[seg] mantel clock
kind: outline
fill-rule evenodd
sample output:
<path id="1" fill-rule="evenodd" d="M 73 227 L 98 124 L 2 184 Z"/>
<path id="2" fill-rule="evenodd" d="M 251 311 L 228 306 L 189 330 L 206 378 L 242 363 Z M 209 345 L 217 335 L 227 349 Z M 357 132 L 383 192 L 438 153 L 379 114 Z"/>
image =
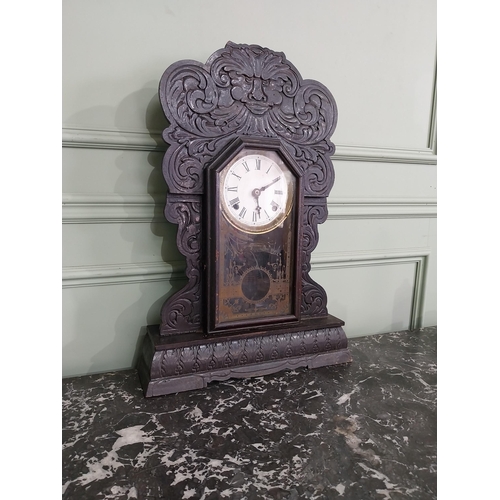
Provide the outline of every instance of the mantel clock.
<path id="1" fill-rule="evenodd" d="M 328 314 L 326 291 L 309 276 L 311 255 L 318 242 L 318 227 L 327 217 L 327 197 L 334 183 L 334 172 L 330 157 L 335 151 L 330 139 L 337 122 L 336 104 L 329 90 L 317 81 L 304 79 L 283 54 L 259 46 L 230 43 L 214 53 L 205 64 L 187 60 L 174 63 L 162 75 L 159 90 L 160 102 L 169 123 L 162 136 L 169 145 L 163 160 L 163 173 L 168 186 L 165 214 L 167 220 L 178 225 L 177 244 L 186 261 L 187 285 L 168 299 L 162 307 L 160 325 L 148 325 L 138 369 L 146 397 L 205 387 L 210 381 L 256 376 L 301 366 L 313 367 L 351 362 L 342 320 Z"/>

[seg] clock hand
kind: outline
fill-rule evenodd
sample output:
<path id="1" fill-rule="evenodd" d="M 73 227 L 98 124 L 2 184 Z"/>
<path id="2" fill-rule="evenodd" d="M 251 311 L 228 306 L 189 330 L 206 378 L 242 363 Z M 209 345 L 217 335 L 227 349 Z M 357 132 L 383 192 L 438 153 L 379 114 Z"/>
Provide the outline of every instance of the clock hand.
<path id="1" fill-rule="evenodd" d="M 253 190 L 255 191 L 259 191 L 259 193 L 265 190 L 272 185 L 277 182 L 282 178 L 280 176 L 276 178 L 268 184 L 258 190 Z"/>
<path id="2" fill-rule="evenodd" d="M 257 189 L 254 189 L 252 192 L 252 196 L 257 199 L 256 200 L 257 205 L 255 210 L 256 210 L 260 218 L 260 214 L 261 208 L 259 204 L 259 198 L 261 190 Z"/>
<path id="3" fill-rule="evenodd" d="M 257 207 L 258 205 L 258 200 L 261 193 L 269 187 L 277 182 L 281 179 L 281 176 L 280 176 L 276 178 L 268 184 L 259 189 L 255 188 L 257 189 L 252 190 L 252 195 L 257 201 Z"/>

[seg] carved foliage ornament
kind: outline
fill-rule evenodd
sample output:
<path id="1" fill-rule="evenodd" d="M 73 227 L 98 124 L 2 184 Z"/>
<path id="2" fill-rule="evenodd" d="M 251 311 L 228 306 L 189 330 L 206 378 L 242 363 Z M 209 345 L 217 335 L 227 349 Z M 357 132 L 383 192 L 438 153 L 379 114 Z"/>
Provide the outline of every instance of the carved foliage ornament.
<path id="1" fill-rule="evenodd" d="M 337 108 L 333 97 L 326 87 L 314 80 L 303 80 L 296 68 L 287 60 L 284 54 L 254 45 L 235 44 L 229 41 L 224 48 L 215 52 L 205 64 L 194 61 L 180 61 L 170 66 L 162 76 L 159 90 L 160 100 L 165 114 L 170 123 L 163 133 L 163 139 L 170 145 L 163 159 L 163 173 L 169 189 L 165 214 L 167 220 L 178 225 L 177 247 L 186 258 L 188 283 L 165 303 L 162 309 L 161 335 L 174 335 L 179 333 L 201 331 L 202 277 L 202 246 L 203 238 L 202 215 L 203 197 L 205 186 L 204 169 L 236 137 L 278 138 L 301 170 L 304 189 L 303 224 L 301 260 L 302 280 L 301 316 L 327 315 L 326 292 L 309 277 L 311 254 L 318 241 L 318 225 L 327 219 L 326 199 L 334 183 L 334 171 L 330 157 L 335 149 L 329 138 L 334 131 L 337 120 Z"/>
<path id="2" fill-rule="evenodd" d="M 170 123 L 162 135 L 169 146 L 164 156 L 163 172 L 168 188 L 165 210 L 166 220 L 177 225 L 177 247 L 186 259 L 186 284 L 163 304 L 160 325 L 148 325 L 138 363 L 138 371 L 146 398 L 203 388 L 212 381 L 260 376 L 298 367 L 314 368 L 352 362 L 342 320 L 328 313 L 326 291 L 310 277 L 312 253 L 319 241 L 318 225 L 327 219 L 327 198 L 334 181 L 334 172 L 330 157 L 335 150 L 330 138 L 337 123 L 337 111 L 334 99 L 328 90 L 316 81 L 303 79 L 284 54 L 255 45 L 229 44 L 215 52 L 205 64 L 189 60 L 180 61 L 170 66 L 161 77 L 159 93 L 164 112 Z"/>
<path id="3" fill-rule="evenodd" d="M 289 335 L 271 335 L 267 337 L 227 340 L 219 342 L 177 348 L 156 352 L 157 361 L 155 365 L 159 371 L 155 374 L 158 378 L 193 374 L 200 372 L 236 367 L 278 359 L 284 360 L 299 356 L 310 355 L 335 349 L 342 349 L 347 347 L 347 340 L 339 328 L 327 328 L 316 330 L 296 332 Z"/>
<path id="4" fill-rule="evenodd" d="M 240 45 L 228 42 L 226 47 L 214 53 L 204 65 L 195 61 L 181 61 L 169 67 L 160 81 L 160 100 L 171 126 L 164 131 L 163 138 L 171 145 L 164 158 L 163 172 L 171 193 L 204 193 L 203 168 L 233 137 L 241 136 L 278 137 L 303 169 L 307 196 L 327 196 L 333 185 L 334 173 L 330 158 L 334 151 L 334 146 L 329 140 L 336 126 L 337 112 L 335 101 L 326 87 L 314 80 L 303 80 L 295 67 L 286 59 L 285 55 L 256 45 Z"/>

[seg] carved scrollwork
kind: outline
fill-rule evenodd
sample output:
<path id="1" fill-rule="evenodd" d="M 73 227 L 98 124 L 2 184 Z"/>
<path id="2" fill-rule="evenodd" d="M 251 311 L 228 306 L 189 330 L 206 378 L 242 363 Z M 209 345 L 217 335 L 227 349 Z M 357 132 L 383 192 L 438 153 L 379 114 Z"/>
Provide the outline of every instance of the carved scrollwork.
<path id="1" fill-rule="evenodd" d="M 296 128 L 291 138 L 292 142 L 307 145 L 316 144 L 328 138 L 332 135 L 336 125 L 337 117 L 337 113 L 335 101 L 329 91 L 323 85 L 318 82 L 309 80 L 303 83 L 294 99 L 294 108 L 295 114 L 301 125 Z"/>
<path id="2" fill-rule="evenodd" d="M 328 314 L 327 303 L 327 297 L 326 292 L 323 287 L 316 282 L 308 275 L 303 277 L 302 286 L 302 295 L 301 312 L 303 316 L 324 316 Z"/>
<path id="3" fill-rule="evenodd" d="M 177 246 L 179 250 L 186 258 L 186 275 L 189 281 L 181 290 L 169 298 L 164 304 L 161 311 L 161 335 L 171 335 L 183 332 L 199 331 L 201 327 L 201 298 L 202 280 L 201 257 L 201 228 L 202 222 L 201 205 L 201 197 L 192 196 L 181 200 L 172 197 L 168 200 L 165 211 L 167 221 L 178 224 L 177 239 Z"/>
<path id="4" fill-rule="evenodd" d="M 181 200 L 178 198 L 170 197 L 165 208 L 165 215 L 168 221 L 173 223 L 178 224 L 177 241 L 177 245 L 180 252 L 187 257 L 197 256 L 201 249 L 201 243 L 200 238 L 202 218 L 201 208 L 202 204 L 201 198 L 196 196 L 185 197 Z"/>
<path id="5" fill-rule="evenodd" d="M 167 151 L 164 156 L 162 167 L 164 177 L 172 193 L 177 193 L 202 194 L 204 191 L 204 184 L 203 171 L 206 164 L 212 160 L 216 153 L 222 149 L 233 136 L 210 139 L 184 139 L 188 137 L 183 130 L 178 127 L 168 134 L 168 137 L 180 138 L 181 144 L 179 145 L 174 144 Z M 174 164 L 175 168 L 171 168 Z"/>
<path id="6" fill-rule="evenodd" d="M 334 98 L 322 84 L 313 80 L 303 80 L 295 67 L 286 59 L 285 55 L 256 45 L 240 45 L 229 42 L 226 47 L 214 53 L 205 65 L 192 61 L 181 61 L 169 67 L 161 79 L 159 92 L 161 104 L 171 125 L 164 133 L 164 138 L 171 146 L 165 157 L 163 171 L 171 193 L 202 192 L 202 171 L 228 141 L 237 136 L 278 137 L 294 149 L 307 177 L 312 178 L 310 193 L 321 197 L 330 190 L 333 183 L 333 169 L 329 156 L 334 149 L 329 139 L 335 128 L 337 120 L 337 110 Z"/>
<path id="7" fill-rule="evenodd" d="M 317 245 L 319 237 L 318 225 L 326 221 L 328 215 L 328 211 L 326 203 L 326 199 L 318 200 L 317 199 L 305 198 L 304 203 L 304 209 L 303 216 L 304 220 L 303 229 L 303 236 L 302 247 L 305 257 L 308 257 L 302 261 L 310 260 L 311 253 Z"/>
<path id="8" fill-rule="evenodd" d="M 305 196 L 311 196 L 324 197 L 328 195 L 333 186 L 335 177 L 333 166 L 331 162 L 330 156 L 335 150 L 334 146 L 330 143 L 324 142 L 314 147 L 299 147 L 291 143 L 284 143 L 285 147 L 295 158 L 298 164 L 302 168 L 304 183 L 304 192 Z"/>
<path id="9" fill-rule="evenodd" d="M 174 187 L 178 190 L 185 190 L 191 193 L 203 192 L 203 167 L 198 158 L 194 155 L 190 155 L 188 149 L 185 145 L 180 145 L 182 146 L 169 148 L 164 157 L 163 164 L 163 174 L 169 185 Z M 175 169 L 169 167 L 173 164 L 177 165 Z"/>
<path id="10" fill-rule="evenodd" d="M 182 61 L 171 66 L 164 74 L 160 82 L 159 95 L 163 109 L 170 122 L 182 124 L 183 129 L 195 135 L 205 137 L 218 137 L 221 133 L 220 127 L 216 126 L 211 113 L 218 106 L 219 100 L 218 90 L 211 76 L 200 63 L 190 63 Z"/>
<path id="11" fill-rule="evenodd" d="M 160 101 L 170 126 L 163 132 L 163 139 L 170 145 L 165 154 L 162 168 L 169 190 L 165 215 L 169 221 L 178 224 L 177 244 L 182 254 L 186 256 L 186 273 L 189 283 L 165 303 L 162 309 L 161 335 L 169 335 L 199 330 L 201 326 L 202 283 L 201 248 L 202 237 L 201 208 L 205 191 L 204 170 L 234 138 L 245 136 L 278 138 L 283 146 L 293 157 L 301 172 L 304 195 L 310 201 L 305 204 L 301 257 L 303 296 L 301 311 L 303 315 L 326 314 L 326 292 L 309 277 L 311 253 L 318 241 L 317 225 L 326 219 L 326 197 L 334 184 L 334 170 L 330 158 L 336 148 L 329 140 L 337 124 L 337 107 L 333 97 L 326 87 L 314 80 L 303 80 L 300 74 L 283 53 L 254 45 L 236 44 L 228 42 L 225 47 L 215 52 L 205 64 L 194 61 L 180 61 L 170 66 L 162 76 L 159 89 Z"/>
<path id="12" fill-rule="evenodd" d="M 308 275 L 311 269 L 311 255 L 319 240 L 318 225 L 322 223 L 326 220 L 328 213 L 326 203 L 326 199 L 322 199 L 323 204 L 319 204 L 317 199 L 306 198 L 304 204 L 304 218 L 302 244 L 302 293 L 301 312 L 303 316 L 325 315 L 328 313 L 326 305 L 327 301 L 326 291 Z"/>

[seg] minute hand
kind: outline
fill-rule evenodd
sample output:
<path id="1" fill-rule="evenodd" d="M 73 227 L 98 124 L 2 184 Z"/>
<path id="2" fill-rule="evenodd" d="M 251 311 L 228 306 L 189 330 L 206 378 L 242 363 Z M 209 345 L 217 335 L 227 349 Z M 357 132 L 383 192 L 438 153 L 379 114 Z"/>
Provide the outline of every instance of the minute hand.
<path id="1" fill-rule="evenodd" d="M 265 186 L 261 188 L 260 189 L 261 192 L 265 190 L 272 185 L 277 182 L 282 178 L 280 176 L 276 178 L 275 179 Z"/>

